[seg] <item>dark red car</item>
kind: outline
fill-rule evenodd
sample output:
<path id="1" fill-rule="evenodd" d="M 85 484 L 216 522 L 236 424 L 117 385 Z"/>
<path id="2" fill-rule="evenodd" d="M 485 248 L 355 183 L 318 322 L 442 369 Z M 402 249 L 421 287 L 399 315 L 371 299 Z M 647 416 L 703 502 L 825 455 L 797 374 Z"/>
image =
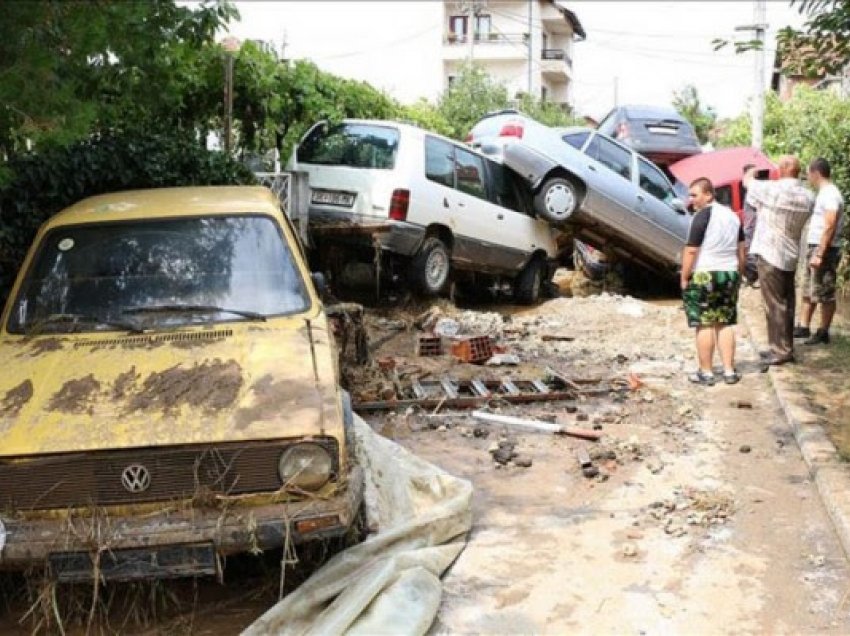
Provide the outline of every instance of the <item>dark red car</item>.
<path id="1" fill-rule="evenodd" d="M 749 147 L 735 147 L 699 154 L 679 161 L 669 166 L 669 170 L 679 183 L 675 183 L 677 191 L 683 187 L 686 189 L 691 182 L 700 177 L 706 177 L 711 180 L 715 188 L 717 201 L 728 206 L 741 216 L 746 192 L 742 184 L 743 168 L 748 164 L 754 164 L 757 169 L 756 178 L 765 180 L 778 178 L 778 168 L 760 150 Z"/>

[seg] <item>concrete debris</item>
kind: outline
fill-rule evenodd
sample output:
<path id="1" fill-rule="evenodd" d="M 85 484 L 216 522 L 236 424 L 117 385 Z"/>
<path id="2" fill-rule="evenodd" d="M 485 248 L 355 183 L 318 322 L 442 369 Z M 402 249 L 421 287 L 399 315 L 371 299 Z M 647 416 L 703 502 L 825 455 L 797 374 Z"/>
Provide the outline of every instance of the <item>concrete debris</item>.
<path id="1" fill-rule="evenodd" d="M 514 465 L 524 468 L 529 468 L 532 466 L 533 462 L 532 458 L 528 456 L 524 455 L 520 455 L 514 459 Z"/>
<path id="2" fill-rule="evenodd" d="M 442 317 L 437 320 L 433 328 L 433 333 L 437 336 L 448 338 L 451 338 L 459 334 L 460 327 L 459 322 L 451 318 Z"/>
<path id="3" fill-rule="evenodd" d="M 638 553 L 637 546 L 633 543 L 625 543 L 622 548 L 622 553 L 624 557 L 629 558 L 636 557 Z"/>
<path id="4" fill-rule="evenodd" d="M 493 355 L 490 359 L 486 361 L 486 365 L 491 366 L 516 366 L 520 364 L 520 359 L 516 354 L 502 353 L 498 353 Z"/>
<path id="5" fill-rule="evenodd" d="M 700 527 L 705 528 L 725 524 L 734 511 L 734 500 L 729 493 L 719 491 L 703 490 L 691 488 L 681 488 L 674 491 L 673 497 L 662 501 L 653 502 L 648 508 L 644 519 L 649 522 L 659 522 L 663 527 L 665 533 L 674 537 L 684 536 L 690 532 L 688 528 Z"/>

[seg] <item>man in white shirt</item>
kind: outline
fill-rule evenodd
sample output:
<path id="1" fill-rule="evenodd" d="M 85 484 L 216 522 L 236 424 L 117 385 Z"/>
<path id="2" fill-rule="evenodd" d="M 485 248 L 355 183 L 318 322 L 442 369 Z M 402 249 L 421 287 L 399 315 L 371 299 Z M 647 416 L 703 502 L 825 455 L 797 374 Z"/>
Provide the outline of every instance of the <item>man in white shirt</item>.
<path id="1" fill-rule="evenodd" d="M 801 168 L 799 160 L 792 156 L 784 156 L 779 159 L 778 165 L 780 178 L 775 181 L 755 181 L 755 168 L 748 171 L 743 178 L 744 186 L 748 188 L 747 202 L 757 209 L 757 219 L 751 249 L 751 253 L 758 256 L 758 272 L 766 314 L 770 349 L 764 361 L 770 365 L 779 365 L 794 361 L 793 336 L 796 299 L 795 274 L 803 230 L 812 213 L 814 199 L 810 191 L 799 182 Z"/>
<path id="2" fill-rule="evenodd" d="M 839 248 L 844 220 L 844 203 L 842 195 L 831 180 L 831 167 L 826 159 L 818 158 L 809 165 L 808 180 L 817 192 L 807 240 L 808 250 L 802 294 L 801 322 L 794 332 L 794 337 L 807 338 L 804 345 L 829 344 L 829 330 L 836 308 L 836 287 L 837 269 L 840 258 Z M 820 326 L 813 335 L 809 327 L 817 304 L 821 309 Z"/>

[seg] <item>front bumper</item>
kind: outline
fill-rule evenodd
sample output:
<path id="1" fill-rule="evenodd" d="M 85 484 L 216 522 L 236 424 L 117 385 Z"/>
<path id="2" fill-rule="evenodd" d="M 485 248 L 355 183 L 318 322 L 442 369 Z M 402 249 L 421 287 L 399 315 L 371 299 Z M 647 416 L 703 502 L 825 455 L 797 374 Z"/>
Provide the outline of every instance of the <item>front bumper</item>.
<path id="1" fill-rule="evenodd" d="M 61 580 L 90 579 L 93 571 L 94 556 L 100 554 L 99 574 L 105 579 L 124 580 L 220 574 L 217 570 L 219 559 L 206 557 L 269 549 L 283 546 L 288 541 L 294 544 L 343 535 L 354 522 L 362 502 L 363 474 L 361 467 L 353 467 L 349 474 L 344 491 L 330 498 L 252 506 L 238 503 L 216 509 L 176 504 L 163 511 L 139 516 L 111 516 L 101 509 L 83 515 L 71 513 L 61 518 L 46 518 L 27 520 L 3 519 L 5 544 L 0 540 L 0 570 L 23 570 L 51 565 L 55 575 Z M 129 555 L 139 567 L 127 567 L 127 559 L 121 555 Z M 69 568 L 56 573 L 56 567 Z"/>

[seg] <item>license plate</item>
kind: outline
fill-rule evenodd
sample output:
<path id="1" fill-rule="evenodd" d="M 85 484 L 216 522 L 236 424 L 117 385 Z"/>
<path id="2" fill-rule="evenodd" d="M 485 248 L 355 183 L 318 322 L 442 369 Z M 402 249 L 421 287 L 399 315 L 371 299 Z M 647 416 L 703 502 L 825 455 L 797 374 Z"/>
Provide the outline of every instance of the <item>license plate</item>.
<path id="1" fill-rule="evenodd" d="M 344 207 L 352 207 L 356 198 L 353 193 L 325 190 L 312 190 L 312 202 L 317 204 L 334 205 Z"/>
<path id="2" fill-rule="evenodd" d="M 174 578 L 217 574 L 217 562 L 212 544 L 205 543 L 147 548 L 111 550 L 103 552 L 98 563 L 97 574 L 105 580 L 116 581 L 126 581 Z M 54 577 L 61 582 L 91 581 L 95 573 L 95 566 L 90 553 L 86 552 L 52 553 L 49 560 Z"/>
<path id="3" fill-rule="evenodd" d="M 668 135 L 676 135 L 678 131 L 674 128 L 662 127 L 649 127 L 647 128 L 650 133 Z"/>

